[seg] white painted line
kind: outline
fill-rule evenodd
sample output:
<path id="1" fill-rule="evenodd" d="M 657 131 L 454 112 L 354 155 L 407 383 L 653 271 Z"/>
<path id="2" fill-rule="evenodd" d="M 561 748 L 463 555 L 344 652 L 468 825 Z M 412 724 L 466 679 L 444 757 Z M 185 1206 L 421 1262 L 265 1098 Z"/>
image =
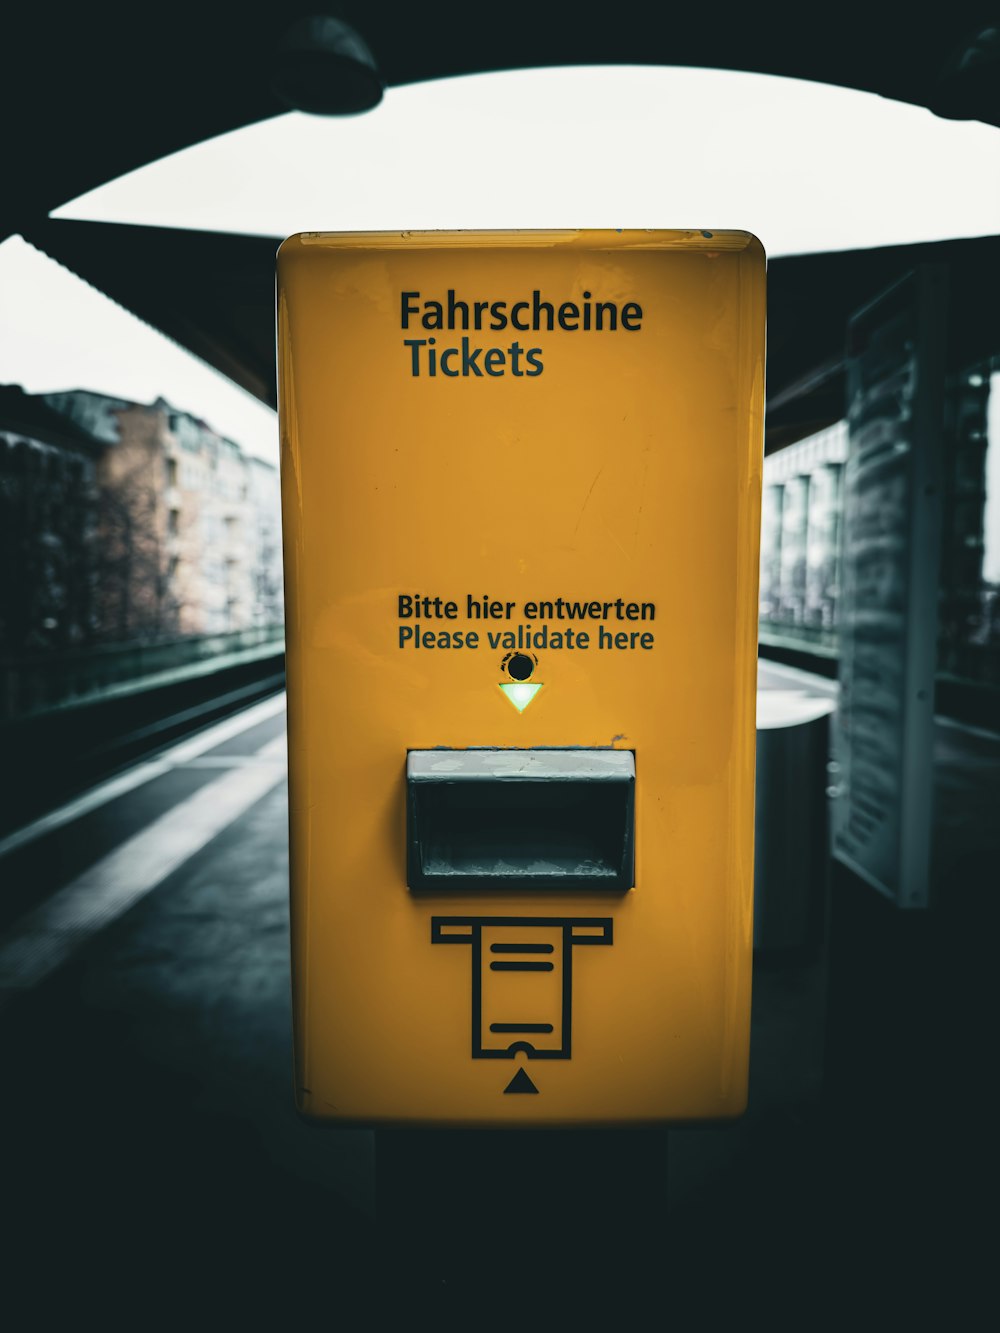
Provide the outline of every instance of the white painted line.
<path id="1" fill-rule="evenodd" d="M 221 721 L 163 751 L 156 759 L 144 762 L 91 789 L 60 807 L 0 839 L 0 857 L 30 843 L 179 766 L 283 711 L 286 705 L 284 693 L 279 693 Z"/>
<path id="2" fill-rule="evenodd" d="M 0 840 L 0 857 L 32 842 L 48 833 L 65 825 L 121 795 L 130 791 L 169 770 L 170 765 L 161 759 L 142 763 L 111 779 L 25 826 L 15 830 Z"/>
<path id="3" fill-rule="evenodd" d="M 0 938 L 0 990 L 27 990 L 44 980 L 98 932 L 106 928 L 149 893 L 282 780 L 285 770 L 282 764 L 249 762 L 211 782 L 140 831 L 22 918 Z"/>
<path id="4" fill-rule="evenodd" d="M 285 764 L 285 754 L 272 753 L 268 754 L 259 752 L 252 755 L 214 755 L 210 754 L 189 760 L 183 767 L 190 769 L 213 770 L 235 769 L 249 764 L 270 763 Z"/>
<path id="5" fill-rule="evenodd" d="M 256 752 L 255 758 L 260 760 L 277 761 L 287 765 L 287 738 L 285 734 L 281 734 L 268 742 Z"/>
<path id="6" fill-rule="evenodd" d="M 245 710 L 224 719 L 210 728 L 176 744 L 164 753 L 163 757 L 168 758 L 173 766 L 179 766 L 232 738 L 275 716 L 286 709 L 286 699 L 283 691 L 265 699 Z"/>

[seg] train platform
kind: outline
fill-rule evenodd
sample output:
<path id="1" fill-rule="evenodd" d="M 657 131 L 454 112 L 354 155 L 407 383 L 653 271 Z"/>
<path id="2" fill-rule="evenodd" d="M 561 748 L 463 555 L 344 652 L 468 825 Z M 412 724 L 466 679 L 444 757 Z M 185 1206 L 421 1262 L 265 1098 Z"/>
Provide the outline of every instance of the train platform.
<path id="1" fill-rule="evenodd" d="M 4 1076 L 4 1309 L 19 1311 L 11 1329 L 61 1327 L 75 1312 L 108 1327 L 280 1327 L 304 1319 L 348 1329 L 381 1328 L 379 1310 L 464 1328 L 581 1324 L 709 1329 L 744 1320 L 810 1328 L 934 1323 L 935 1311 L 959 1328 L 982 1268 L 969 1206 L 979 1188 L 948 1124 L 895 1143 L 894 1125 L 845 1123 L 825 1092 L 830 957 L 826 947 L 757 959 L 754 981 L 750 1104 L 745 1118 L 729 1128 L 672 1129 L 665 1139 L 645 1138 L 628 1160 L 645 1178 L 619 1193 L 621 1212 L 584 1219 L 573 1244 L 526 1250 L 517 1234 L 476 1245 L 475 1218 L 456 1219 L 455 1234 L 412 1248 L 380 1218 L 376 1182 L 377 1136 L 368 1131 L 316 1129 L 298 1118 L 292 1103 L 287 900 L 287 808 L 283 696 L 274 696 L 156 755 L 4 840 L 0 847 L 0 1023 Z M 949 809 L 964 820 L 1000 769 L 1000 741 L 942 729 Z M 830 682 L 762 662 L 761 688 L 819 695 L 836 690 Z M 525 1206 L 544 1218 L 544 1180 Z M 509 1184 L 484 1180 L 486 1194 Z"/>

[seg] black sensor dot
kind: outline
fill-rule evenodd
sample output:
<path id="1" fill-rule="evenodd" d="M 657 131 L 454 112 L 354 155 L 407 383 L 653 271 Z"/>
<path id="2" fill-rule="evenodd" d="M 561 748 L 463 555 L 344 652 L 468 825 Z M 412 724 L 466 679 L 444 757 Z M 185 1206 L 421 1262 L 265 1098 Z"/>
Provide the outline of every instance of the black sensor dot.
<path id="1" fill-rule="evenodd" d="M 523 681 L 528 680 L 534 671 L 535 663 L 532 658 L 523 653 L 516 653 L 511 656 L 506 665 L 507 671 L 511 678 L 517 681 Z"/>

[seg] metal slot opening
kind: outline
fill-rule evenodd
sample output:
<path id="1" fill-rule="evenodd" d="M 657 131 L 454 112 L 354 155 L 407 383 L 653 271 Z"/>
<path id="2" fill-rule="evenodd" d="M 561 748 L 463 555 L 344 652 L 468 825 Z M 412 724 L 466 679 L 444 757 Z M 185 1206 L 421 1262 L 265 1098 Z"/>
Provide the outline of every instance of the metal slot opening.
<path id="1" fill-rule="evenodd" d="M 407 766 L 408 810 L 408 883 L 411 890 L 582 889 L 624 891 L 633 885 L 634 757 L 630 752 L 602 750 L 410 751 Z"/>

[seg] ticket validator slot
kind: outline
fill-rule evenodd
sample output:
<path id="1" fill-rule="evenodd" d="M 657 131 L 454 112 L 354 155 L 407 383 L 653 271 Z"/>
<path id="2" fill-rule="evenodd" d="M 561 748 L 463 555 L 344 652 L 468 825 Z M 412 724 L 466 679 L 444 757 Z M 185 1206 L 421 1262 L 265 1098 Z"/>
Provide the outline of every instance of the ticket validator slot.
<path id="1" fill-rule="evenodd" d="M 632 752 L 603 749 L 486 750 L 413 750 L 407 756 L 407 884 L 413 892 L 467 891 L 576 890 L 623 892 L 634 886 L 635 761 Z"/>

